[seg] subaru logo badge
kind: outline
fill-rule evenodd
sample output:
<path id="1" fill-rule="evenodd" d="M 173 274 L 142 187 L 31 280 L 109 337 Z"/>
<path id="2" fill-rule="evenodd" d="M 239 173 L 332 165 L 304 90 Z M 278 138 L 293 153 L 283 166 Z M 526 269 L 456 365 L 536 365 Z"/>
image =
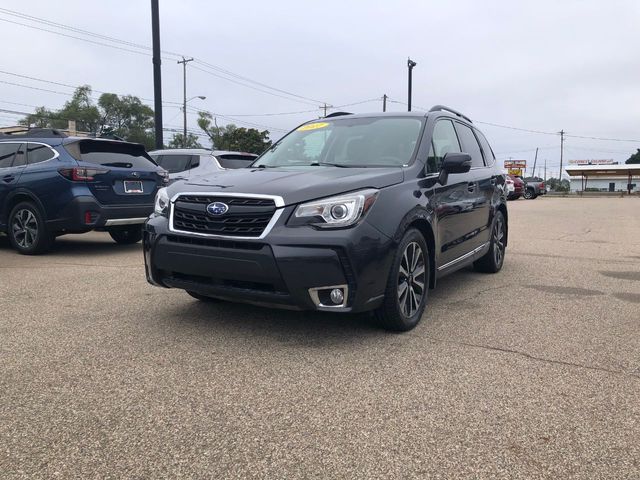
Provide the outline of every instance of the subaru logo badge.
<path id="1" fill-rule="evenodd" d="M 220 202 L 214 202 L 209 204 L 208 204 L 206 208 L 207 213 L 213 216 L 219 216 L 225 214 L 228 210 L 229 208 L 227 204 Z"/>
<path id="2" fill-rule="evenodd" d="M 133 177 L 137 177 L 135 178 L 139 177 L 139 173 L 137 172 L 132 172 L 131 175 Z"/>

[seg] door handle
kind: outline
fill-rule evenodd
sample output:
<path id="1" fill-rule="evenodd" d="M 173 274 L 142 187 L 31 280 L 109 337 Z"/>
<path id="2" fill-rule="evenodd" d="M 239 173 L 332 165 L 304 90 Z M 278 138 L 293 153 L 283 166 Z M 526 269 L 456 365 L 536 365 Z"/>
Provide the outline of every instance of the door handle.
<path id="1" fill-rule="evenodd" d="M 3 178 L 3 181 L 6 183 L 11 183 L 15 178 L 15 176 L 11 174 L 7 175 L 6 174 Z"/>
<path id="2" fill-rule="evenodd" d="M 475 191 L 475 182 L 469 182 L 467 188 L 467 190 L 471 193 Z"/>

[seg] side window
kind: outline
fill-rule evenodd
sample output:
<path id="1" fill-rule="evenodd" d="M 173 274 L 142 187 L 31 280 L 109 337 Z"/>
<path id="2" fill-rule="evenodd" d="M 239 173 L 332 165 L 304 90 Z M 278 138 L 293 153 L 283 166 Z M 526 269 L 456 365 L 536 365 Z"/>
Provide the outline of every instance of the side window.
<path id="1" fill-rule="evenodd" d="M 48 160 L 52 159 L 55 155 L 55 153 L 52 149 L 45 145 L 29 143 L 27 149 L 27 154 L 28 164 L 34 164 L 42 162 Z"/>
<path id="2" fill-rule="evenodd" d="M 485 161 L 485 164 L 489 166 L 495 162 L 495 156 L 485 136 L 479 131 L 475 130 L 476 135 L 479 141 L 482 148 Z"/>
<path id="3" fill-rule="evenodd" d="M 185 171 L 191 168 L 192 159 L 192 155 L 183 155 L 179 154 L 175 155 L 162 155 L 158 156 L 155 160 L 157 164 L 166 170 L 170 173 L 176 173 Z"/>
<path id="4" fill-rule="evenodd" d="M 20 143 L 0 143 L 0 168 L 7 168 L 13 165 L 14 158 L 17 151 L 20 146 Z"/>
<path id="5" fill-rule="evenodd" d="M 483 167 L 484 163 L 481 150 L 477 140 L 471 128 L 465 125 L 456 122 L 456 128 L 459 134 L 462 145 L 463 151 L 471 155 L 472 161 L 472 168 Z"/>
<path id="6" fill-rule="evenodd" d="M 26 144 L 21 144 L 17 152 L 16 151 L 16 156 L 13 163 L 13 166 L 23 166 L 27 164 L 27 157 L 25 152 Z"/>
<path id="7" fill-rule="evenodd" d="M 434 127 L 429 155 L 427 161 L 428 173 L 436 173 L 440 170 L 440 166 L 443 158 L 446 153 L 460 153 L 461 151 L 459 140 L 455 130 L 453 124 L 450 120 L 438 120 Z"/>

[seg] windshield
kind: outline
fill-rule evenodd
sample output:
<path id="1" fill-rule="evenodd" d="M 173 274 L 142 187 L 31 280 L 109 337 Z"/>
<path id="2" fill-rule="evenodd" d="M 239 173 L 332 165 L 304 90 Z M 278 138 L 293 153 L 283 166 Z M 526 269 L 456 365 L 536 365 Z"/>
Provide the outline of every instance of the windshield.
<path id="1" fill-rule="evenodd" d="M 318 166 L 324 165 L 346 167 L 397 167 L 409 164 L 417 145 L 423 119 L 403 117 L 373 117 L 371 118 L 357 118 L 323 119 L 319 121 L 302 125 L 275 144 L 260 157 L 253 166 L 258 167 Z"/>

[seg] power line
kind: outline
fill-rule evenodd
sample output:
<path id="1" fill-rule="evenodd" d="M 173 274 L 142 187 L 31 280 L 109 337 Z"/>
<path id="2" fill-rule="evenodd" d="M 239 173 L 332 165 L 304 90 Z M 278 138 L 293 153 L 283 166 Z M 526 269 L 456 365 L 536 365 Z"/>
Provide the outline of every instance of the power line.
<path id="1" fill-rule="evenodd" d="M 97 33 L 60 23 L 55 22 L 30 15 L 5 8 L 0 8 L 0 12 L 8 15 L 51 26 L 61 29 L 113 42 L 118 43 L 137 48 L 152 51 L 151 47 L 144 45 Z M 164 50 L 160 52 L 170 55 L 180 57 L 181 55 L 177 53 Z"/>
<path id="2" fill-rule="evenodd" d="M 313 109 L 296 111 L 284 112 L 267 113 L 253 114 L 229 114 L 229 116 L 240 117 L 250 117 L 273 116 L 280 116 L 300 114 L 307 113 L 313 113 L 317 112 L 317 108 Z M 352 106 L 373 102 L 375 101 L 379 101 L 379 98 L 375 98 L 373 99 L 369 99 L 352 103 L 339 105 L 331 107 L 327 106 L 327 108 L 334 110 L 338 108 L 342 108 Z"/>
<path id="3" fill-rule="evenodd" d="M 79 88 L 79 85 L 73 85 L 65 83 L 53 81 L 31 76 L 0 70 L 0 74 L 4 74 L 12 76 L 55 85 L 75 89 Z M 39 88 L 27 85 L 2 81 L 2 83 L 6 83 L 12 85 L 26 88 L 39 89 Z M 181 102 L 169 101 L 163 101 L 163 104 L 169 104 L 178 106 L 182 104 Z M 92 92 L 101 94 L 110 93 L 116 94 L 115 92 L 107 92 L 91 88 Z M 45 91 L 72 96 L 74 93 L 64 92 L 58 92 L 50 90 L 43 90 Z M 134 96 L 141 100 L 152 102 L 153 100 L 148 98 L 140 97 L 133 95 Z M 125 96 L 125 94 L 118 94 L 120 96 Z"/>
<path id="4" fill-rule="evenodd" d="M 105 40 L 122 44 L 146 51 L 134 50 L 113 45 L 59 32 L 52 30 L 11 20 L 0 18 L 1 21 L 18 25 L 66 37 L 128 52 L 151 56 L 151 47 L 88 31 L 62 24 L 58 24 L 41 18 L 5 9 L 0 9 L 0 12 L 11 15 L 17 16 L 24 19 L 45 24 L 84 35 L 88 35 Z M 197 63 L 204 67 L 235 78 L 242 81 L 256 84 L 268 89 L 283 93 L 289 96 L 284 98 L 295 101 L 294 98 L 303 99 L 307 101 L 301 103 L 315 102 L 313 104 L 322 102 L 312 98 L 303 96 L 281 89 L 267 85 L 263 83 L 235 73 L 231 71 L 199 59 L 195 59 Z M 227 77 L 208 71 L 206 72 L 218 77 L 246 87 L 251 88 L 250 86 Z M 182 56 L 173 52 L 163 52 L 174 56 Z M 255 88 L 253 89 L 266 93 L 268 93 L 263 90 Z"/>
<path id="5" fill-rule="evenodd" d="M 57 94 L 71 96 L 74 94 L 67 92 L 63 92 L 46 89 L 38 87 L 29 86 L 22 84 L 0 80 L 0 83 L 25 88 Z"/>
<path id="6" fill-rule="evenodd" d="M 267 94 L 285 99 L 290 101 L 294 101 L 300 103 L 308 105 L 316 105 L 308 101 L 298 100 L 276 93 L 253 86 L 239 81 L 234 79 L 225 77 L 212 71 L 206 70 L 197 66 L 191 66 L 191 68 L 195 69 L 208 74 L 248 88 Z"/>
<path id="7" fill-rule="evenodd" d="M 220 72 L 238 79 L 258 85 L 299 99 L 305 100 L 316 103 L 326 103 L 322 101 L 308 97 L 303 96 L 281 89 L 273 87 L 258 81 L 253 80 L 249 78 L 235 73 L 218 66 L 209 63 L 202 60 L 197 59 L 194 61 L 198 64 Z"/>
<path id="8" fill-rule="evenodd" d="M 123 51 L 149 56 L 152 54 L 139 51 L 108 44 L 72 35 L 67 34 L 60 32 L 22 23 L 11 20 L 0 18 L 0 21 L 22 26 L 29 28 L 46 32 L 69 38 L 82 41 Z"/>
<path id="9" fill-rule="evenodd" d="M 575 135 L 571 134 L 566 134 L 565 132 L 564 136 L 574 138 L 587 139 L 603 141 L 628 142 L 635 143 L 640 143 L 640 140 L 636 139 L 626 139 L 610 138 L 590 136 Z"/>

